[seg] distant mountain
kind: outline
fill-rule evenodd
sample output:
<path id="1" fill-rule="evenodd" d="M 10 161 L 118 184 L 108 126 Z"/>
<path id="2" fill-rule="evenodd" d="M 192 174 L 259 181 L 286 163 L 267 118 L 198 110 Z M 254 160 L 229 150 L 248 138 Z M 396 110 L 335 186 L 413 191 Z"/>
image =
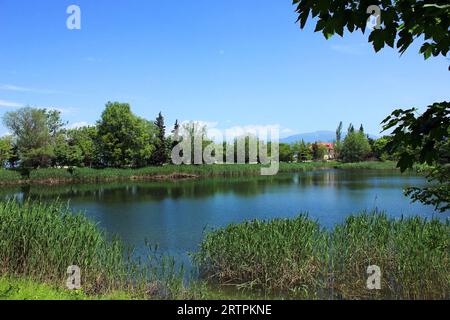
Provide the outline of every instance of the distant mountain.
<path id="1" fill-rule="evenodd" d="M 311 143 L 319 141 L 322 142 L 334 142 L 336 135 L 337 134 L 333 131 L 315 131 L 317 132 L 305 133 L 299 134 L 280 139 L 281 144 L 282 143 L 292 143 L 303 140 L 307 143 Z M 369 134 L 370 137 L 375 139 L 379 138 L 377 136 Z M 345 133 L 343 131 L 343 138 L 345 137 Z"/>

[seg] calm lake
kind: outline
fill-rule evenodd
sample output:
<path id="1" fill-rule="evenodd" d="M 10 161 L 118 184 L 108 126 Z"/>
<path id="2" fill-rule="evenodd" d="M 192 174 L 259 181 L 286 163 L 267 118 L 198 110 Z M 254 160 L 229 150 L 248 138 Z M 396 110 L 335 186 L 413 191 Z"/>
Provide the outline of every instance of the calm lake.
<path id="1" fill-rule="evenodd" d="M 159 249 L 174 256 L 179 261 L 189 265 L 188 253 L 196 251 L 205 229 L 224 226 L 230 223 L 253 219 L 269 219 L 277 217 L 293 217 L 301 213 L 307 213 L 325 227 L 329 228 L 342 221 L 350 214 L 377 209 L 395 217 L 417 215 L 429 218 L 435 216 L 445 220 L 450 214 L 439 214 L 430 207 L 412 203 L 402 194 L 402 189 L 408 186 L 420 186 L 425 184 L 424 178 L 390 171 L 363 171 L 328 170 L 291 174 L 282 174 L 272 177 L 253 177 L 223 178 L 166 182 L 133 182 L 56 186 L 26 186 L 11 188 L 1 188 L 0 197 L 34 198 L 49 201 L 58 198 L 63 202 L 69 201 L 72 208 L 83 211 L 109 232 L 119 236 L 127 243 L 135 246 L 138 252 L 143 249 L 145 240 L 158 245 Z"/>

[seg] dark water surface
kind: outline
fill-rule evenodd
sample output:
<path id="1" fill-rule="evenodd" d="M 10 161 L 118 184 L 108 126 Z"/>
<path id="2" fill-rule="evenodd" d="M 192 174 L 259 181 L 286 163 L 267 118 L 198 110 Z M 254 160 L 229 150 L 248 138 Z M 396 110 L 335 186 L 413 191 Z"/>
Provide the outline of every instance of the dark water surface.
<path id="1" fill-rule="evenodd" d="M 402 194 L 402 189 L 409 186 L 420 186 L 426 184 L 423 177 L 408 175 L 401 175 L 397 172 L 385 171 L 354 171 L 329 170 L 292 174 L 281 174 L 274 177 L 254 177 L 224 178 L 167 182 L 134 182 L 56 186 L 25 186 L 13 188 L 2 188 L 0 196 L 5 197 L 15 196 L 19 198 L 39 198 L 47 202 L 57 198 L 63 201 L 70 201 L 72 208 L 82 210 L 110 233 L 118 235 L 127 243 L 136 247 L 138 251 L 144 247 L 145 240 L 158 245 L 161 250 L 175 256 L 179 261 L 188 262 L 187 252 L 195 252 L 201 240 L 205 228 L 221 227 L 233 222 L 253 219 L 269 219 L 277 217 L 292 217 L 305 212 L 328 228 L 344 220 L 346 216 L 366 210 L 382 210 L 395 217 L 417 215 L 429 218 L 435 216 L 445 219 L 449 214 L 438 214 L 430 207 L 412 203 Z"/>

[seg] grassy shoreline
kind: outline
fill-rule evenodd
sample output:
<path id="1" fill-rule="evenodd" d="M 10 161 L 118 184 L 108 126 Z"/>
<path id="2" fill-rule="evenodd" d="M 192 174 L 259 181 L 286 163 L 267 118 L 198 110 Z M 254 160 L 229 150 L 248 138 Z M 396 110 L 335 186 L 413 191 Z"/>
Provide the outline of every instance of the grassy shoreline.
<path id="1" fill-rule="evenodd" d="M 194 179 L 212 177 L 232 177 L 250 175 L 260 175 L 261 165 L 244 164 L 240 165 L 219 164 L 215 165 L 183 165 L 179 166 L 173 165 L 169 165 L 161 167 L 149 167 L 137 169 L 115 169 L 111 168 L 103 169 L 78 168 L 68 169 L 58 169 L 54 168 L 44 169 L 39 169 L 31 171 L 29 178 L 25 178 L 17 171 L 0 169 L 0 185 L 7 185 L 11 186 L 18 185 L 40 184 L 45 185 L 67 184 L 80 183 L 92 183 L 124 181 L 136 180 L 141 181 L 180 180 L 185 179 Z M 327 162 L 295 163 L 280 163 L 279 173 L 283 173 L 330 169 L 340 169 L 349 170 L 353 169 L 388 170 L 396 170 L 396 163 L 391 161 L 386 162 L 373 162 L 351 163 Z"/>
<path id="2" fill-rule="evenodd" d="M 219 285 L 230 285 L 238 288 L 286 295 L 291 298 L 308 299 L 450 299 L 450 293 L 450 221 L 428 220 L 417 217 L 397 219 L 388 218 L 384 213 L 373 212 L 369 214 L 365 213 L 348 217 L 344 223 L 337 225 L 331 230 L 325 230 L 316 222 L 303 215 L 293 219 L 276 219 L 269 221 L 254 221 L 231 225 L 207 233 L 195 258 L 204 278 Z M 378 265 L 381 270 L 381 290 L 368 290 L 366 284 L 368 277 L 367 268 L 372 265 Z"/>
<path id="3" fill-rule="evenodd" d="M 331 230 L 326 230 L 305 215 L 292 219 L 258 220 L 235 224 L 206 233 L 198 251 L 192 258 L 201 271 L 200 278 L 193 279 L 186 286 L 184 270 L 176 267 L 173 259 L 150 248 L 145 259 L 136 261 L 120 240 L 110 237 L 81 213 L 76 213 L 57 202 L 50 204 L 8 201 L 0 203 L 0 299 L 68 299 L 72 300 L 101 299 L 230 299 L 238 297 L 258 297 L 261 293 L 267 297 L 291 299 L 450 299 L 450 221 L 428 220 L 417 217 L 398 219 L 392 219 L 381 213 L 363 213 L 352 216 Z M 82 271 L 82 291 L 65 290 L 66 272 L 69 265 L 78 265 Z M 378 265 L 382 271 L 382 291 L 368 291 L 366 287 L 368 265 Z"/>
<path id="4" fill-rule="evenodd" d="M 33 281 L 30 285 L 41 284 L 64 291 L 64 286 L 68 277 L 67 270 L 69 266 L 75 265 L 80 268 L 83 294 L 89 297 L 114 295 L 119 292 L 126 293 L 130 298 L 145 299 L 179 298 L 190 297 L 191 293 L 186 290 L 183 283 L 183 270 L 176 267 L 173 259 L 157 252 L 155 248 L 149 247 L 145 259 L 135 260 L 132 248 L 127 247 L 119 238 L 110 238 L 107 234 L 81 212 L 74 212 L 57 201 L 49 204 L 31 201 L 20 203 L 14 201 L 0 202 L 0 276 L 4 282 Z"/>
<path id="5" fill-rule="evenodd" d="M 132 296 L 126 292 L 116 291 L 118 292 L 112 292 L 104 295 L 90 296 L 86 294 L 83 290 L 78 290 L 72 291 L 66 290 L 56 287 L 56 286 L 38 282 L 31 279 L 16 277 L 0 277 L 0 300 L 78 300 L 133 300 Z"/>

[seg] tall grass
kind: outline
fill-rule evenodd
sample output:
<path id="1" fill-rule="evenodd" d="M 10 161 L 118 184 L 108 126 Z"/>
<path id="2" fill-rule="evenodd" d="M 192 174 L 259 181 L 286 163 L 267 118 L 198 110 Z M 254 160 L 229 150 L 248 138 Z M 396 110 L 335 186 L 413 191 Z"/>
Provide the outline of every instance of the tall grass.
<path id="1" fill-rule="evenodd" d="M 385 214 L 364 214 L 348 218 L 345 224 L 337 226 L 333 231 L 331 236 L 333 263 L 333 277 L 336 290 L 340 295 L 347 298 L 362 297 L 384 297 L 396 299 L 450 298 L 450 290 L 450 225 L 448 219 L 445 224 L 437 220 L 428 221 L 419 217 L 403 218 L 399 220 L 389 219 Z M 368 265 L 378 265 L 383 272 L 382 291 L 370 291 L 364 290 L 367 277 L 365 273 Z"/>
<path id="2" fill-rule="evenodd" d="M 320 228 L 318 224 L 302 215 L 293 220 L 277 219 L 268 222 L 262 221 L 255 221 L 236 224 L 207 233 L 195 259 L 204 278 L 222 285 L 235 285 L 241 288 L 258 288 L 267 292 L 281 292 L 293 297 L 306 298 L 332 298 L 355 299 L 378 298 L 407 299 L 448 299 L 450 295 L 450 225 L 448 220 L 444 223 L 434 220 L 428 221 L 419 217 L 396 220 L 388 218 L 385 214 L 374 213 L 348 217 L 346 222 L 329 231 Z M 382 290 L 368 290 L 366 286 L 367 276 L 367 268 L 371 265 L 378 265 L 382 271 Z"/>
<path id="3" fill-rule="evenodd" d="M 42 169 L 33 170 L 29 173 L 29 177 L 30 181 L 34 181 L 53 180 L 58 181 L 66 179 L 71 179 L 72 177 L 71 171 L 67 169 L 47 168 L 40 168 Z"/>
<path id="4" fill-rule="evenodd" d="M 342 169 L 350 169 L 371 170 L 398 170 L 397 166 L 397 162 L 393 161 L 383 161 L 385 162 L 377 161 L 364 161 L 366 162 L 350 163 L 339 163 L 335 165 L 335 168 Z"/>
<path id="5" fill-rule="evenodd" d="M 318 283 L 323 279 L 322 268 L 325 262 L 324 250 L 327 242 L 326 234 L 317 223 L 303 215 L 293 220 L 283 219 L 277 219 L 268 223 L 257 220 L 240 224 L 232 224 L 225 228 L 206 234 L 205 238 L 201 245 L 201 251 L 195 258 L 196 262 L 200 267 L 202 274 L 211 280 L 227 285 L 236 285 L 241 288 L 252 289 L 260 289 L 269 288 L 276 291 L 286 289 L 300 291 L 308 296 L 315 293 Z"/>
<path id="6" fill-rule="evenodd" d="M 5 183 L 19 183 L 22 178 L 22 177 L 20 173 L 14 170 L 10 170 L 2 169 L 0 167 L 0 184 Z"/>
<path id="7" fill-rule="evenodd" d="M 257 164 L 217 164 L 213 165 L 167 165 L 159 167 L 130 168 L 126 169 L 112 168 L 97 169 L 89 168 L 71 168 L 67 169 L 61 168 L 50 168 L 33 170 L 29 173 L 29 177 L 21 176 L 17 172 L 10 170 L 0 170 L 0 185 L 26 183 L 40 183 L 53 184 L 60 183 L 105 182 L 127 180 L 143 180 L 147 179 L 152 180 L 177 179 L 203 177 L 235 177 L 249 175 L 260 175 L 262 166 Z M 315 163 L 280 163 L 279 172 L 301 172 L 309 170 L 332 168 L 339 165 L 334 162 L 319 162 Z"/>
<path id="8" fill-rule="evenodd" d="M 177 269 L 172 259 L 158 255 L 153 251 L 149 251 L 148 257 L 140 262 L 132 257 L 133 253 L 131 249 L 127 248 L 117 239 L 108 240 L 106 234 L 94 223 L 81 214 L 75 214 L 68 208 L 57 202 L 50 204 L 45 204 L 37 202 L 27 202 L 20 204 L 14 201 L 0 202 L 0 275 L 16 278 L 25 277 L 40 282 L 63 287 L 68 276 L 66 273 L 68 266 L 75 265 L 80 266 L 83 291 L 89 294 L 101 294 L 108 293 L 118 290 L 123 290 L 139 297 L 163 298 L 174 297 L 185 293 L 183 285 L 183 272 Z"/>
<path id="9" fill-rule="evenodd" d="M 76 181 L 105 181 L 119 179 L 137 179 L 154 178 L 158 179 L 171 178 L 215 177 L 235 177 L 249 175 L 260 175 L 262 166 L 251 164 L 217 164 L 213 165 L 168 165 L 160 167 L 148 167 L 136 169 L 120 169 L 108 168 L 104 169 L 74 168 L 72 178 Z M 280 163 L 280 172 L 296 172 L 324 168 L 333 168 L 333 163 Z"/>
<path id="10" fill-rule="evenodd" d="M 29 183 L 59 184 L 64 183 L 93 183 L 128 180 L 165 180 L 202 177 L 235 177 L 253 175 L 260 175 L 262 166 L 258 164 L 216 164 L 212 165 L 167 165 L 159 167 L 130 168 L 126 169 L 114 168 L 95 169 L 91 168 L 45 168 L 33 170 L 29 173 L 29 177 L 22 177 L 18 172 L 10 170 L 0 170 L 0 185 L 12 184 Z M 279 163 L 279 173 L 296 172 L 301 172 L 313 170 L 328 169 L 375 169 L 380 170 L 391 169 L 395 169 L 395 162 L 367 162 L 357 163 L 319 162 L 295 163 Z"/>

